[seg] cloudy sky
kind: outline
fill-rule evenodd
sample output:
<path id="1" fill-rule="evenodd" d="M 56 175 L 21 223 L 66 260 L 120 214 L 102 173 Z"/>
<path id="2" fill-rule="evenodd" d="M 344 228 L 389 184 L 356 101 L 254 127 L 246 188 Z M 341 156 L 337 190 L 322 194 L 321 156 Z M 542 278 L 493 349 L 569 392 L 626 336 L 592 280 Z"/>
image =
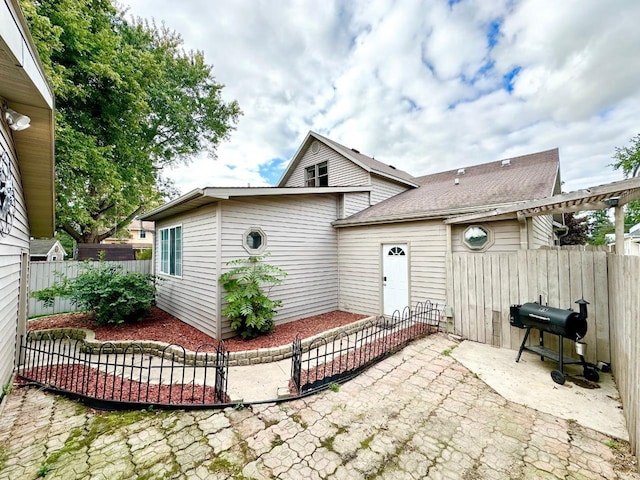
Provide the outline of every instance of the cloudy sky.
<path id="1" fill-rule="evenodd" d="M 218 81 L 226 85 L 223 95 L 226 100 L 237 99 L 244 114 L 230 140 L 219 148 L 217 160 L 199 156 L 191 165 L 168 172 L 182 193 L 203 186 L 275 185 L 284 167 L 310 129 L 417 176 L 559 147 L 564 192 L 621 179 L 622 175 L 610 167 L 615 147 L 628 145 L 630 138 L 640 132 L 640 2 L 636 0 L 372 0 L 279 1 L 275 0 L 120 0 L 132 15 L 155 20 L 182 34 L 187 48 L 202 50 Z"/>

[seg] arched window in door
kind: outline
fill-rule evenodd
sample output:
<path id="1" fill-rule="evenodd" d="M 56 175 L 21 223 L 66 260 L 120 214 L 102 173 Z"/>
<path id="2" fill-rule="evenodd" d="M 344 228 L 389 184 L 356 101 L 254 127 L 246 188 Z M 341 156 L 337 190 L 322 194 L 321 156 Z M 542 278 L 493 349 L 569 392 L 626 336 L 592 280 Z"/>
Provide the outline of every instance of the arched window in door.
<path id="1" fill-rule="evenodd" d="M 389 250 L 388 255 L 391 256 L 402 256 L 406 255 L 404 249 L 403 249 L 400 247 L 393 247 Z"/>

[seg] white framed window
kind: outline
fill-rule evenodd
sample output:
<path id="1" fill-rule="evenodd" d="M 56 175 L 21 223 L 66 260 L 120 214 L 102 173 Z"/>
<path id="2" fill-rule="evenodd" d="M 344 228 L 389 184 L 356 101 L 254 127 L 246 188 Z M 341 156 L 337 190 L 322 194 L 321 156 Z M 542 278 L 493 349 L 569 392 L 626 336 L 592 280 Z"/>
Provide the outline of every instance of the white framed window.
<path id="1" fill-rule="evenodd" d="M 267 244 L 267 235 L 261 228 L 257 227 L 252 227 L 244 232 L 243 237 L 243 246 L 247 252 L 253 255 L 259 254 L 263 252 L 266 248 Z"/>
<path id="2" fill-rule="evenodd" d="M 462 241 L 467 248 L 477 251 L 483 251 L 489 248 L 494 242 L 493 230 L 489 227 L 485 225 L 469 225 L 464 231 L 462 237 Z"/>
<path id="3" fill-rule="evenodd" d="M 145 239 L 146 237 L 146 231 L 144 230 L 140 230 L 139 233 L 139 238 L 141 239 Z"/>
<path id="4" fill-rule="evenodd" d="M 160 229 L 160 273 L 178 277 L 182 276 L 182 226 L 171 227 Z"/>
<path id="5" fill-rule="evenodd" d="M 326 161 L 315 165 L 310 166 L 305 169 L 305 186 L 310 187 L 325 187 L 329 186 L 328 177 L 328 162 Z"/>

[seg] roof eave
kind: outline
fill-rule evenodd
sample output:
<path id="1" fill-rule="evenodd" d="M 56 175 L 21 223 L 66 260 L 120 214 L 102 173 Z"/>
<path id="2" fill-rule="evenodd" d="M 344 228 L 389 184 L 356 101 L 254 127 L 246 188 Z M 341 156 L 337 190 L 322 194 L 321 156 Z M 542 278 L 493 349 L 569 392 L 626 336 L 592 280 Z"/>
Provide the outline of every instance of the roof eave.
<path id="1" fill-rule="evenodd" d="M 204 189 L 194 189 L 186 194 L 163 205 L 145 214 L 137 216 L 139 219 L 145 221 L 145 220 L 152 221 L 158 220 L 166 217 L 165 213 L 172 209 L 185 204 L 196 199 L 202 198 L 204 195 Z"/>
<path id="2" fill-rule="evenodd" d="M 201 189 L 195 189 L 190 192 L 147 213 L 138 217 L 140 220 L 157 221 L 209 204 L 235 197 L 262 197 L 304 195 L 333 194 L 356 192 L 366 192 L 371 190 L 371 186 L 356 186 L 354 187 L 298 187 L 280 188 L 276 187 L 262 188 L 238 188 L 208 187 Z"/>
<path id="3" fill-rule="evenodd" d="M 363 163 L 358 159 L 347 151 L 339 151 L 323 136 L 310 130 L 307 135 L 293 156 L 287 167 L 278 181 L 277 186 L 283 187 L 298 164 L 302 154 L 308 142 L 312 138 L 320 142 L 332 150 L 346 158 L 367 172 L 413 187 L 418 187 L 418 184 L 402 178 L 382 172 Z"/>
<path id="4" fill-rule="evenodd" d="M 500 215 L 514 214 L 519 216 L 528 217 L 593 210 L 607 209 L 612 206 L 609 201 L 617 197 L 617 203 L 620 207 L 631 201 L 640 199 L 640 177 L 628 179 L 557 195 L 543 199 L 521 202 L 505 207 L 495 209 L 490 212 L 482 212 L 466 215 L 462 215 L 446 220 L 445 223 L 451 224 L 495 218 Z"/>
<path id="5" fill-rule="evenodd" d="M 283 187 L 293 171 L 299 162 L 299 158 L 309 138 L 312 136 L 313 132 L 309 131 L 292 157 L 287 167 L 282 174 L 276 185 L 279 187 Z"/>
<path id="6" fill-rule="evenodd" d="M 379 176 L 414 188 L 420 187 L 421 186 L 417 183 L 394 176 L 387 174 L 375 169 L 372 169 L 371 172 L 372 173 Z"/>
<path id="7" fill-rule="evenodd" d="M 428 212 L 419 212 L 402 215 L 392 215 L 384 217 L 380 217 L 360 220 L 354 220 L 344 219 L 335 221 L 332 225 L 338 228 L 343 227 L 372 225 L 407 222 L 424 220 L 441 219 L 463 214 L 472 211 L 477 212 L 478 208 L 484 208 L 483 212 L 490 208 L 494 206 L 460 208 L 436 210 Z"/>
<path id="8" fill-rule="evenodd" d="M 55 105 L 53 91 L 45 75 L 44 70 L 18 0 L 10 0 L 0 4 L 0 44 L 3 50 L 10 58 L 12 64 L 2 66 L 11 80 L 0 83 L 0 96 L 6 100 L 8 107 L 31 118 L 31 123 L 28 129 L 13 133 L 17 159 L 20 169 L 31 236 L 36 237 L 52 237 L 55 229 L 54 132 L 54 111 Z"/>

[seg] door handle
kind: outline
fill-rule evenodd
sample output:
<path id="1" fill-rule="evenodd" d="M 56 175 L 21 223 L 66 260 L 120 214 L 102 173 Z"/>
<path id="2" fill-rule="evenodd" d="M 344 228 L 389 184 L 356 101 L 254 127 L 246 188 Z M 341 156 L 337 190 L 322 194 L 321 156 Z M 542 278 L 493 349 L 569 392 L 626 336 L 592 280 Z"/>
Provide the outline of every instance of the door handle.
<path id="1" fill-rule="evenodd" d="M 385 281 L 387 281 L 387 277 L 385 275 L 383 278 L 383 281 L 387 282 Z"/>

